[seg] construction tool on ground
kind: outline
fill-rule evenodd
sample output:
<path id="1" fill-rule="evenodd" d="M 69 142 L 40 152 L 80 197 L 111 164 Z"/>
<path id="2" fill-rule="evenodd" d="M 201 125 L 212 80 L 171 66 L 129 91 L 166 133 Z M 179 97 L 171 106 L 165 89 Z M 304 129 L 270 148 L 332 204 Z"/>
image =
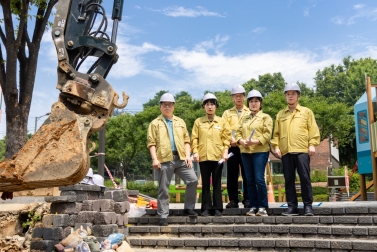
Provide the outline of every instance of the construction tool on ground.
<path id="1" fill-rule="evenodd" d="M 72 185 L 82 180 L 88 172 L 89 166 L 89 153 L 93 148 L 89 139 L 92 134 L 104 128 L 115 108 L 124 108 L 127 104 L 129 98 L 123 91 L 123 103 L 118 103 L 119 96 L 105 79 L 112 67 L 118 61 L 117 47 L 115 43 L 117 33 L 118 23 L 122 17 L 123 0 L 114 0 L 114 6 L 112 15 L 113 27 L 110 37 L 106 32 L 108 23 L 105 10 L 100 4 L 101 0 L 66 0 L 58 2 L 52 31 L 52 37 L 56 48 L 58 63 L 57 75 L 58 79 L 56 88 L 60 91 L 58 101 L 52 105 L 51 114 L 36 133 L 12 159 L 3 161 L 0 165 L 0 191 L 5 192 L 4 197 L 10 196 L 10 192 L 37 188 Z M 80 72 L 80 68 L 87 59 L 93 59 L 94 62 L 85 73 Z M 97 17 L 103 17 L 100 22 L 95 21 Z"/>

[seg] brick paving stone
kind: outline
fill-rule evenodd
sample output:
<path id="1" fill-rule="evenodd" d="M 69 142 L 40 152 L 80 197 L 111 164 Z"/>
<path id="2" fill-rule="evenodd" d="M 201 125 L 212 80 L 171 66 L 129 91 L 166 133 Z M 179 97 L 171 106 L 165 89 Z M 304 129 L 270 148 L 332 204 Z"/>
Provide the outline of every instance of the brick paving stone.
<path id="1" fill-rule="evenodd" d="M 265 224 L 274 224 L 275 222 L 275 216 L 265 216 L 267 217 L 262 217 L 262 222 Z"/>
<path id="2" fill-rule="evenodd" d="M 288 248 L 289 248 L 289 239 L 276 239 L 275 242 L 275 247 Z"/>
<path id="3" fill-rule="evenodd" d="M 368 214 L 369 212 L 369 208 L 367 205 L 366 207 L 360 206 L 352 206 L 348 207 L 345 207 L 346 213 L 347 214 Z"/>
<path id="4" fill-rule="evenodd" d="M 230 224 L 234 223 L 234 217 L 232 216 L 222 216 L 220 217 L 214 217 L 212 220 L 213 223 L 217 223 Z"/>
<path id="5" fill-rule="evenodd" d="M 271 229 L 271 233 L 289 233 L 289 226 L 287 225 L 279 225 L 277 226 L 272 226 Z"/>
<path id="6" fill-rule="evenodd" d="M 129 228 L 129 232 L 132 233 L 149 233 L 149 226 L 130 226 Z"/>
<path id="7" fill-rule="evenodd" d="M 157 242 L 156 245 L 159 246 L 168 246 L 168 239 L 160 238 L 156 240 L 158 241 Z"/>
<path id="8" fill-rule="evenodd" d="M 377 212 L 377 206 L 370 206 L 369 209 L 369 213 L 372 214 L 376 214 Z"/>
<path id="9" fill-rule="evenodd" d="M 202 231 L 200 232 L 205 233 L 212 233 L 212 226 L 210 225 L 205 225 L 207 226 L 203 226 L 201 227 Z"/>
<path id="10" fill-rule="evenodd" d="M 340 240 L 333 240 L 329 241 L 331 242 L 331 249 L 352 249 L 352 241 Z"/>
<path id="11" fill-rule="evenodd" d="M 352 230 L 353 235 L 363 236 L 367 236 L 368 234 L 368 228 L 366 227 L 353 227 L 353 232 Z"/>
<path id="12" fill-rule="evenodd" d="M 161 231 L 159 232 L 164 233 L 169 233 L 178 234 L 179 232 L 179 226 L 161 226 L 160 229 Z"/>
<path id="13" fill-rule="evenodd" d="M 319 222 L 319 217 L 317 216 L 311 216 L 313 217 L 307 216 L 295 216 L 292 218 L 292 222 L 295 224 L 318 224 Z"/>
<path id="14" fill-rule="evenodd" d="M 139 195 L 139 191 L 137 190 L 127 190 L 129 196 L 138 196 Z"/>
<path id="15" fill-rule="evenodd" d="M 213 217 L 211 216 L 206 217 L 202 216 L 198 216 L 197 219 L 197 223 L 206 224 L 212 223 L 212 221 Z"/>
<path id="16" fill-rule="evenodd" d="M 93 201 L 93 206 L 92 204 L 93 211 L 111 212 L 115 211 L 114 210 L 114 201 L 110 199 L 99 199 L 101 200 L 97 200 Z"/>
<path id="17" fill-rule="evenodd" d="M 331 248 L 331 244 L 329 240 L 316 240 L 315 243 L 315 247 L 318 248 L 330 249 Z"/>
<path id="18" fill-rule="evenodd" d="M 118 231 L 118 226 L 115 224 L 112 224 L 108 225 L 93 225 L 92 230 L 92 235 L 98 237 L 96 236 L 102 237 L 106 237 L 109 235 Z"/>
<path id="19" fill-rule="evenodd" d="M 261 233 L 270 233 L 271 231 L 271 226 L 267 225 L 262 225 L 258 226 L 258 232 Z"/>
<path id="20" fill-rule="evenodd" d="M 171 223 L 186 223 L 187 221 L 187 217 L 185 216 L 169 216 L 168 218 L 168 222 Z"/>
<path id="21" fill-rule="evenodd" d="M 233 232 L 233 226 L 221 225 L 213 225 L 212 228 L 212 232 L 215 233 L 229 233 Z"/>
<path id="22" fill-rule="evenodd" d="M 290 216 L 276 216 L 276 219 L 275 220 L 277 224 L 291 224 L 292 222 L 292 217 Z"/>
<path id="23" fill-rule="evenodd" d="M 256 224 L 258 223 L 262 223 L 262 218 L 259 216 L 246 216 L 246 222 L 248 223 L 252 223 Z"/>
<path id="24" fill-rule="evenodd" d="M 185 242 L 185 247 L 199 247 L 197 246 L 207 247 L 208 245 L 208 239 L 186 239 Z"/>
<path id="25" fill-rule="evenodd" d="M 357 224 L 358 222 L 358 217 L 356 216 L 335 216 L 333 217 L 334 223 L 335 224 Z"/>
<path id="26" fill-rule="evenodd" d="M 211 247 L 217 247 L 221 246 L 221 240 L 222 239 L 212 238 L 208 240 L 208 246 Z"/>
<path id="27" fill-rule="evenodd" d="M 202 231 L 202 230 L 201 226 L 180 226 L 179 228 L 179 232 L 182 233 L 198 233 Z"/>
<path id="28" fill-rule="evenodd" d="M 377 227 L 368 227 L 368 234 L 371 236 L 376 236 L 377 234 Z"/>
<path id="29" fill-rule="evenodd" d="M 238 247 L 238 239 L 230 238 L 224 238 L 220 240 L 221 246 L 228 247 Z"/>
<path id="30" fill-rule="evenodd" d="M 243 233 L 257 233 L 258 231 L 258 226 L 254 225 L 236 225 L 233 227 L 233 231 L 236 233 L 240 232 Z"/>
<path id="31" fill-rule="evenodd" d="M 332 209 L 330 208 L 320 207 L 316 207 L 312 209 L 314 210 L 313 211 L 315 215 L 331 215 L 332 213 Z"/>
<path id="32" fill-rule="evenodd" d="M 171 238 L 168 242 L 169 246 L 178 247 L 183 247 L 184 245 L 184 243 L 185 241 L 181 239 L 175 238 Z"/>
<path id="33" fill-rule="evenodd" d="M 303 234 L 316 234 L 317 232 L 317 226 L 309 226 L 305 225 L 293 226 L 294 225 L 290 226 L 290 233 Z"/>
<path id="34" fill-rule="evenodd" d="M 155 246 L 157 243 L 158 242 L 154 239 L 141 239 L 141 245 L 146 246 Z"/>
<path id="35" fill-rule="evenodd" d="M 323 234 L 330 235 L 332 234 L 332 230 L 330 226 L 318 226 L 317 231 L 318 234 Z"/>
<path id="36" fill-rule="evenodd" d="M 44 228 L 42 227 L 36 227 L 35 229 L 34 227 L 32 234 L 32 238 L 43 238 L 43 234 Z"/>
<path id="37" fill-rule="evenodd" d="M 366 240 L 360 241 L 362 240 L 355 240 L 357 241 L 353 241 L 352 244 L 353 249 L 366 251 L 370 250 L 371 251 L 375 251 L 377 247 L 377 242 L 374 240 Z"/>
<path id="38" fill-rule="evenodd" d="M 345 208 L 343 207 L 339 207 L 335 208 L 332 208 L 332 213 L 333 215 L 337 215 L 341 214 L 341 215 L 345 214 Z"/>
<path id="39" fill-rule="evenodd" d="M 46 240 L 59 240 L 63 239 L 63 228 L 61 227 L 53 227 L 51 228 L 44 228 L 43 231 L 43 239 Z"/>
<path id="40" fill-rule="evenodd" d="M 239 246 L 240 247 L 250 247 L 248 248 L 252 247 L 252 240 L 243 238 L 241 238 L 241 240 L 240 238 L 238 242 Z"/>
<path id="41" fill-rule="evenodd" d="M 127 190 L 106 190 L 104 194 L 106 200 L 107 199 L 111 199 L 115 201 L 116 202 L 121 202 L 128 201 L 128 194 Z"/>
<path id="42" fill-rule="evenodd" d="M 81 223 L 90 223 L 94 222 L 95 214 L 98 212 L 94 211 L 83 211 L 79 213 L 78 214 L 77 221 Z"/>
<path id="43" fill-rule="evenodd" d="M 96 185 L 77 184 L 76 184 L 74 185 L 59 187 L 60 192 L 61 191 L 99 191 L 97 192 L 101 191 L 101 187 Z"/>
<path id="44" fill-rule="evenodd" d="M 296 247 L 313 248 L 315 245 L 315 240 L 305 239 L 296 239 L 292 238 L 291 240 L 290 238 L 290 247 L 296 248 L 294 247 Z"/>
<path id="45" fill-rule="evenodd" d="M 127 201 L 123 201 L 125 202 L 115 202 L 114 205 L 114 212 L 118 214 L 128 213 L 130 209 L 130 203 Z"/>
<path id="46" fill-rule="evenodd" d="M 373 224 L 373 220 L 372 216 L 359 216 L 358 219 L 358 223 L 362 225 L 365 224 Z"/>
<path id="47" fill-rule="evenodd" d="M 98 225 L 101 224 L 116 224 L 117 217 L 115 212 L 96 212 L 94 216 L 94 224 Z"/>
<path id="48" fill-rule="evenodd" d="M 333 222 L 333 216 L 320 216 L 319 219 L 319 223 L 324 224 L 332 224 Z"/>
<path id="49" fill-rule="evenodd" d="M 80 212 L 82 207 L 82 203 L 76 202 L 72 202 L 74 203 L 52 203 L 50 207 L 50 212 L 53 214 L 76 214 Z"/>
<path id="50" fill-rule="evenodd" d="M 84 200 L 82 204 L 82 211 L 92 211 L 93 201 L 94 200 Z"/>
<path id="51" fill-rule="evenodd" d="M 234 216 L 234 223 L 241 224 L 245 224 L 246 222 L 246 216 Z"/>
<path id="52" fill-rule="evenodd" d="M 352 226 L 333 226 L 332 229 L 332 234 L 335 235 L 352 235 Z"/>
<path id="53" fill-rule="evenodd" d="M 53 220 L 53 226 L 56 227 L 64 227 L 69 226 L 70 222 L 70 216 L 67 214 L 56 214 L 58 215 L 53 215 L 52 222 Z"/>
<path id="54" fill-rule="evenodd" d="M 267 247 L 271 248 L 275 247 L 275 239 L 270 239 L 268 238 L 264 239 L 260 239 L 256 238 L 254 239 L 253 240 L 253 247 Z"/>
<path id="55" fill-rule="evenodd" d="M 140 218 L 134 217 L 129 217 L 128 219 L 128 223 L 131 224 L 137 224 L 139 219 Z"/>
<path id="56" fill-rule="evenodd" d="M 223 210 L 223 215 L 241 215 L 242 210 L 238 208 L 227 208 Z"/>
<path id="57" fill-rule="evenodd" d="M 36 241 L 32 241 L 30 244 L 30 250 L 45 251 L 54 251 L 55 249 L 54 245 L 58 243 L 60 241 L 48 240 L 38 240 Z"/>

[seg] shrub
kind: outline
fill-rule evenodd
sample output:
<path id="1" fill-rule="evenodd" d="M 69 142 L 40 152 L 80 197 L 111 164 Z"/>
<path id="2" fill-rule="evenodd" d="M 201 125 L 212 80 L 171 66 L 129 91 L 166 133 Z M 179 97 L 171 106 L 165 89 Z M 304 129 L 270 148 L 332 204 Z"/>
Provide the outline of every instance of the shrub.
<path id="1" fill-rule="evenodd" d="M 327 202 L 329 198 L 328 194 L 319 194 L 317 195 L 313 195 L 313 201 L 318 202 Z"/>
<path id="2" fill-rule="evenodd" d="M 322 170 L 314 169 L 311 174 L 311 181 L 314 182 L 325 182 L 327 181 L 327 177 L 326 170 Z"/>
<path id="3" fill-rule="evenodd" d="M 328 188 L 327 187 L 323 187 L 313 186 L 312 189 L 313 195 L 317 195 L 326 194 L 327 196 L 328 192 Z"/>

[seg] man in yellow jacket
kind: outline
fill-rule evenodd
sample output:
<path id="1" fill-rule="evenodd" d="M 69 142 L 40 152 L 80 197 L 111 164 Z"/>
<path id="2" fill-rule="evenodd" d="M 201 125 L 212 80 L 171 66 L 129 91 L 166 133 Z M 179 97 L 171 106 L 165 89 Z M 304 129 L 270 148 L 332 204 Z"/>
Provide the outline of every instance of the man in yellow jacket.
<path id="1" fill-rule="evenodd" d="M 159 185 L 157 202 L 158 206 L 157 212 L 160 217 L 160 226 L 168 226 L 167 218 L 169 213 L 169 199 L 168 192 L 173 173 L 177 175 L 183 180 L 186 185 L 185 199 L 183 215 L 193 217 L 198 215 L 194 210 L 196 201 L 196 192 L 198 181 L 197 177 L 192 167 L 192 161 L 190 155 L 190 138 L 184 121 L 180 118 L 173 115 L 175 102 L 173 95 L 169 93 L 164 93 L 160 99 L 160 107 L 161 115 L 152 121 L 149 126 L 147 135 L 149 148 L 153 164 L 153 168 L 158 170 L 158 179 Z"/>
<path id="2" fill-rule="evenodd" d="M 230 202 L 226 206 L 226 208 L 238 208 L 239 199 L 238 196 L 238 181 L 240 170 L 242 176 L 244 193 L 242 202 L 245 208 L 250 208 L 249 194 L 248 196 L 246 175 L 244 169 L 243 163 L 242 162 L 240 149 L 237 144 L 235 140 L 235 133 L 240 123 L 245 116 L 250 114 L 250 111 L 248 107 L 244 105 L 245 97 L 245 90 L 243 86 L 238 84 L 233 87 L 231 91 L 232 99 L 235 106 L 225 111 L 222 116 L 228 123 L 232 132 L 232 135 L 230 140 L 231 146 L 229 150 L 229 154 L 231 152 L 235 155 L 227 161 L 227 189 Z"/>
<path id="3" fill-rule="evenodd" d="M 286 195 L 288 208 L 283 214 L 289 216 L 298 215 L 297 207 L 298 203 L 295 186 L 296 168 L 300 178 L 301 189 L 304 206 L 304 212 L 306 216 L 313 216 L 312 204 L 313 200 L 310 176 L 310 157 L 315 155 L 315 146 L 319 145 L 320 141 L 320 134 L 313 112 L 308 108 L 299 105 L 298 102 L 300 95 L 300 87 L 295 83 L 285 85 L 284 91 L 288 106 L 277 114 L 274 131 L 273 140 L 271 141 L 275 154 L 279 157 L 281 157 L 285 182 Z"/>

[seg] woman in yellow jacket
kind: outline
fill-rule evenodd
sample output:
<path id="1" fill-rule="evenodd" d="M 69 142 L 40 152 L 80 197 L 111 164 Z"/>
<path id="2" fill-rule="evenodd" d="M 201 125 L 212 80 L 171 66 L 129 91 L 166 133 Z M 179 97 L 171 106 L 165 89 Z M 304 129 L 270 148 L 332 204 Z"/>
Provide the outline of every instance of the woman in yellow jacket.
<path id="1" fill-rule="evenodd" d="M 248 93 L 247 100 L 251 113 L 243 118 L 236 132 L 236 140 L 240 147 L 242 162 L 243 162 L 247 181 L 247 189 L 249 194 L 250 206 L 251 206 L 250 211 L 245 214 L 249 216 L 267 216 L 268 203 L 267 196 L 267 190 L 264 175 L 266 164 L 268 160 L 270 145 L 269 145 L 272 132 L 272 118 L 261 110 L 263 97 L 260 92 L 256 90 L 253 90 Z"/>
<path id="2" fill-rule="evenodd" d="M 201 216 L 210 216 L 210 210 L 215 210 L 215 216 L 221 216 L 222 214 L 223 206 L 221 188 L 221 178 L 223 165 L 228 159 L 228 150 L 230 146 L 231 132 L 230 127 L 226 120 L 215 115 L 216 109 L 219 105 L 216 96 L 210 93 L 208 93 L 203 97 L 202 106 L 205 109 L 206 115 L 195 120 L 192 131 L 192 145 L 191 145 L 194 161 L 199 162 L 202 181 L 202 197 Z M 210 191 L 210 179 L 212 175 L 213 197 L 213 205 L 212 203 Z M 218 162 L 223 159 L 223 163 Z"/>

